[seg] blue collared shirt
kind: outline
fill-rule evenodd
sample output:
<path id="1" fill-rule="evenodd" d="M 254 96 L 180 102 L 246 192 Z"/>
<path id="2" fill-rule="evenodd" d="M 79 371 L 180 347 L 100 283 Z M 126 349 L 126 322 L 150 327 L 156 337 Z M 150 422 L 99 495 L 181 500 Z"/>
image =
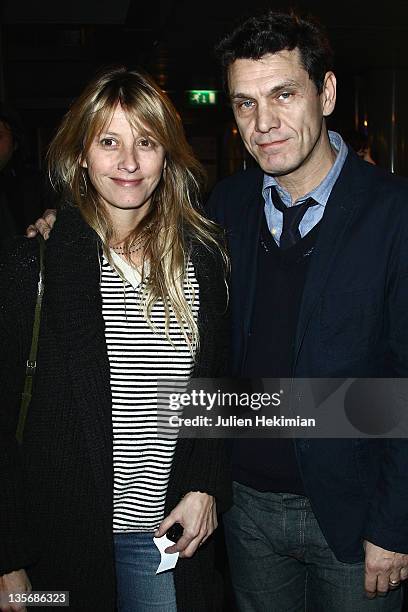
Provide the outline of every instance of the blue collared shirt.
<path id="1" fill-rule="evenodd" d="M 336 160 L 328 173 L 321 183 L 314 189 L 297 200 L 294 204 L 299 204 L 311 196 L 318 204 L 307 209 L 299 225 L 299 230 L 302 237 L 308 233 L 321 219 L 324 213 L 325 207 L 333 187 L 341 171 L 348 153 L 348 149 L 340 135 L 332 131 L 328 131 L 330 142 L 337 153 Z M 285 206 L 291 206 L 292 202 L 290 194 L 284 189 L 280 185 L 274 177 L 264 173 L 263 187 L 262 191 L 265 202 L 265 215 L 269 229 L 277 244 L 279 245 L 283 222 L 283 215 L 281 211 L 277 210 L 273 204 L 270 191 L 270 186 L 275 186 Z"/>

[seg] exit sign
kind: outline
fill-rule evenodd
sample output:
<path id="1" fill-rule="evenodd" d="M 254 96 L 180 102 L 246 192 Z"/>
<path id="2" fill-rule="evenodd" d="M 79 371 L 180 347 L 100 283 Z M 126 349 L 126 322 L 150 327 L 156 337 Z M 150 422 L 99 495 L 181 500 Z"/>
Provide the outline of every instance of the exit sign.
<path id="1" fill-rule="evenodd" d="M 189 103 L 192 105 L 198 106 L 211 105 L 215 105 L 217 102 L 217 90 L 190 90 L 187 92 Z"/>

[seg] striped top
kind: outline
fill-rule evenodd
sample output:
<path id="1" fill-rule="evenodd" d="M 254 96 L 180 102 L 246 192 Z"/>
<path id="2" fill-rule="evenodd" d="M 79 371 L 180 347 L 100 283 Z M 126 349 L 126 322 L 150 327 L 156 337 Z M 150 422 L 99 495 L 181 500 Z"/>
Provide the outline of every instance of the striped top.
<path id="1" fill-rule="evenodd" d="M 174 346 L 170 344 L 164 333 L 165 317 L 163 302 L 157 302 L 152 311 L 152 319 L 158 331 L 153 331 L 145 320 L 141 311 L 141 278 L 138 272 L 112 251 L 113 259 L 124 275 L 126 283 L 103 256 L 101 270 L 101 289 L 106 340 L 110 367 L 110 381 L 112 396 L 114 498 L 113 532 L 132 531 L 139 532 L 154 531 L 163 519 L 166 493 L 176 442 L 174 437 L 167 440 L 157 436 L 157 379 L 187 378 L 191 375 L 193 366 L 192 356 L 174 315 L 170 319 L 169 334 Z M 197 320 L 199 305 L 199 288 L 192 263 L 189 261 L 187 278 L 184 285 L 187 300 L 193 303 L 192 310 Z"/>

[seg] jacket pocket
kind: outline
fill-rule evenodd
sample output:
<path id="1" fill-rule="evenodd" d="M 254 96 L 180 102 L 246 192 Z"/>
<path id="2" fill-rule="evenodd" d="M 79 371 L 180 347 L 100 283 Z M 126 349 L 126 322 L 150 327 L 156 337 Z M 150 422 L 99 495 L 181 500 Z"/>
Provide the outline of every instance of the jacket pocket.
<path id="1" fill-rule="evenodd" d="M 320 341 L 321 349 L 327 356 L 341 358 L 358 359 L 367 354 L 379 336 L 381 324 L 381 301 L 377 293 L 372 289 L 359 289 L 342 292 L 327 294 L 322 298 L 320 308 Z"/>

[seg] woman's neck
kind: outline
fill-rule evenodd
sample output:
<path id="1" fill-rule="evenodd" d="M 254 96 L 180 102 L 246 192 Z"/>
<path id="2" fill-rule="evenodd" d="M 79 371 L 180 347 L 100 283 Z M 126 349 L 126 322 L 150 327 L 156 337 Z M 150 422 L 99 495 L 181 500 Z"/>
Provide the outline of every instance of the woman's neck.
<path id="1" fill-rule="evenodd" d="M 109 214 L 113 225 L 113 237 L 110 246 L 121 258 L 128 262 L 130 261 L 133 265 L 140 269 L 143 265 L 144 251 L 143 244 L 136 242 L 131 248 L 129 253 L 126 253 L 123 246 L 126 239 L 137 227 L 148 212 L 148 208 L 143 207 L 143 209 L 131 209 L 127 210 L 119 209 L 109 210 Z"/>
<path id="2" fill-rule="evenodd" d="M 117 208 L 115 209 L 110 208 L 109 213 L 113 228 L 113 238 L 111 246 L 120 246 L 129 235 L 129 234 L 135 230 L 147 213 L 148 209 L 143 208 L 143 210 L 137 209 L 130 209 L 126 210 Z"/>

